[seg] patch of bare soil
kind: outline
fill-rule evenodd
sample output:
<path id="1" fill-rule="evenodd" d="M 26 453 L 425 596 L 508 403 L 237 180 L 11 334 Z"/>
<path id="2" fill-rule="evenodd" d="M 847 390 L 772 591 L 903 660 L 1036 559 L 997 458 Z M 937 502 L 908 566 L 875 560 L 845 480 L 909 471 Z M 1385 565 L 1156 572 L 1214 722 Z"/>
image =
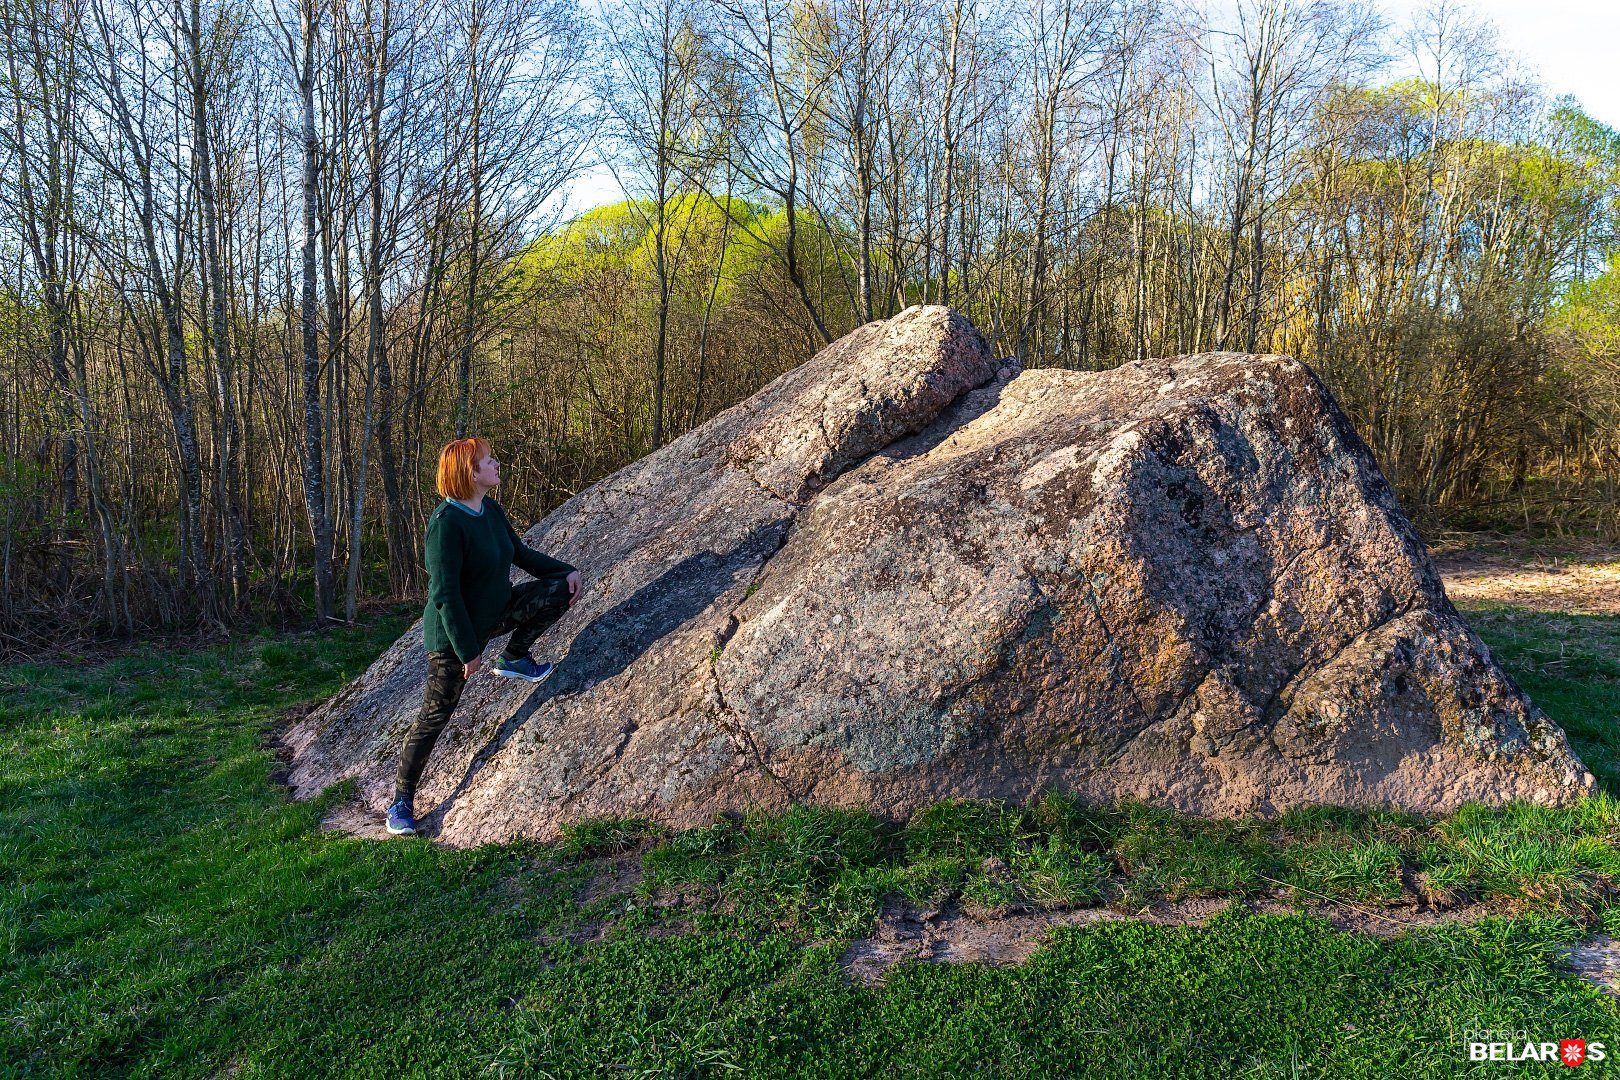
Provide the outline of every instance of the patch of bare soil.
<path id="1" fill-rule="evenodd" d="M 333 808 L 321 820 L 321 828 L 367 839 L 411 839 L 394 837 L 386 831 L 384 813 L 351 800 Z"/>
<path id="2" fill-rule="evenodd" d="M 1620 998 L 1620 943 L 1605 935 L 1599 935 L 1569 949 L 1565 954 L 1564 961 L 1573 973 L 1598 987 L 1611 997 Z"/>
<path id="3" fill-rule="evenodd" d="M 588 919 L 583 921 L 569 932 L 558 934 L 543 932 L 537 935 L 534 940 L 541 946 L 548 946 L 566 942 L 573 945 L 588 944 L 603 941 L 612 927 L 611 921 L 599 919 Z"/>
<path id="4" fill-rule="evenodd" d="M 906 960 L 933 962 L 975 962 L 997 967 L 1020 964 L 1043 943 L 1049 930 L 1058 926 L 1075 926 L 1128 917 L 1104 908 L 1066 911 L 1013 914 L 978 921 L 962 913 L 947 914 L 934 910 L 920 912 L 906 905 L 886 905 L 873 936 L 850 944 L 840 961 L 848 977 L 869 987 L 881 984 L 891 966 Z"/>
<path id="5" fill-rule="evenodd" d="M 576 903 L 587 905 L 608 899 L 631 896 L 643 878 L 640 850 L 596 861 L 594 873 L 576 895 Z"/>
<path id="6" fill-rule="evenodd" d="M 1505 604 L 1534 611 L 1584 615 L 1620 615 L 1620 552 L 1589 546 L 1566 552 L 1530 553 L 1507 547 L 1474 547 L 1443 551 L 1434 558 L 1450 598 L 1458 604 Z"/>

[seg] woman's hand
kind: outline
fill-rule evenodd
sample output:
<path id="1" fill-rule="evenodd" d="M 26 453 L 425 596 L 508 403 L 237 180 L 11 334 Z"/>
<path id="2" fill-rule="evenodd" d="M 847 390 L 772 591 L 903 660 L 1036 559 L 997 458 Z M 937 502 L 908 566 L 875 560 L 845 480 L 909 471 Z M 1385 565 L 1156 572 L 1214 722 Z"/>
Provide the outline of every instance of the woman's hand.
<path id="1" fill-rule="evenodd" d="M 463 668 L 464 678 L 469 679 L 480 669 L 481 665 L 481 656 L 480 656 L 465 664 Z"/>
<path id="2" fill-rule="evenodd" d="M 580 591 L 580 573 L 575 569 L 568 574 L 566 580 L 569 590 L 569 597 L 568 606 L 572 606 L 577 601 Z"/>

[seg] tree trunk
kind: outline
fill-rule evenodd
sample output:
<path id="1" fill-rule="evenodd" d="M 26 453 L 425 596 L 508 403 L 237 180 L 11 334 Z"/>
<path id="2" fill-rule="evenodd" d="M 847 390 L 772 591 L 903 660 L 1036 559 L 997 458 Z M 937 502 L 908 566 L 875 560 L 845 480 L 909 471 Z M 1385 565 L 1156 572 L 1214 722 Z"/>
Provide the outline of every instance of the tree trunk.
<path id="1" fill-rule="evenodd" d="M 316 625 L 323 627 L 335 620 L 335 586 L 333 568 L 333 529 L 328 506 L 318 336 L 316 225 L 319 211 L 317 187 L 319 164 L 314 105 L 314 54 L 319 15 L 315 8 L 316 0 L 299 0 L 302 59 L 297 72 L 301 106 L 302 173 L 302 234 L 300 310 L 304 417 L 303 489 L 306 512 L 312 537 Z"/>
<path id="2" fill-rule="evenodd" d="M 213 153 L 207 115 L 208 93 L 206 68 L 202 50 L 200 0 L 190 0 L 189 23 L 181 12 L 176 11 L 187 38 L 196 184 L 202 221 L 203 265 L 209 304 L 209 317 L 205 321 L 205 334 L 212 346 L 215 390 L 219 429 L 218 466 L 220 472 L 221 516 L 230 568 L 230 607 L 238 611 L 246 602 L 248 585 L 246 528 L 243 520 L 239 455 L 239 422 L 234 390 L 234 376 L 225 278 L 220 253 L 219 215 L 213 177 Z"/>

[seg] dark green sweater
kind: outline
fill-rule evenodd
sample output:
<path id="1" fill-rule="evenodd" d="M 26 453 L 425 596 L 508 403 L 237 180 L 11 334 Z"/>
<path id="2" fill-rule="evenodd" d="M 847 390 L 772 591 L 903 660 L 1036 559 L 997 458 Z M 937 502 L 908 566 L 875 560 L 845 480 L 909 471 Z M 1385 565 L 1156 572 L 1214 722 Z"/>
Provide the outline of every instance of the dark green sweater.
<path id="1" fill-rule="evenodd" d="M 496 626 L 507 605 L 511 590 L 509 568 L 514 564 L 537 578 L 564 577 L 576 568 L 525 546 L 514 530 L 499 503 L 486 496 L 480 516 L 447 500 L 437 507 L 430 518 L 425 541 L 425 564 L 429 575 L 428 596 L 423 619 L 425 647 L 428 652 L 451 650 L 465 664 L 481 654 L 490 630 Z"/>

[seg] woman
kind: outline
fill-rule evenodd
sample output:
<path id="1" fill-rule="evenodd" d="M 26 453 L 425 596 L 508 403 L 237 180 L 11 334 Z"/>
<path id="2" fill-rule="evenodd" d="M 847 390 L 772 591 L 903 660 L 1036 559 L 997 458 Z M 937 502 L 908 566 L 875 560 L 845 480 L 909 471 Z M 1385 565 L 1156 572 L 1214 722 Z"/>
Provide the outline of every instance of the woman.
<path id="1" fill-rule="evenodd" d="M 536 663 L 528 652 L 534 641 L 578 599 L 580 580 L 577 569 L 523 545 L 499 503 L 486 496 L 499 482 L 499 463 L 482 437 L 451 441 L 440 452 L 436 487 L 445 500 L 431 515 L 424 546 L 429 583 L 423 623 L 428 672 L 422 711 L 403 742 L 393 804 L 387 809 L 387 831 L 395 835 L 415 834 L 414 793 L 427 758 L 458 702 L 467 680 L 479 670 L 486 641 L 510 632 L 508 644 L 491 667 L 495 675 L 539 684 L 554 671 L 552 663 Z M 511 586 L 509 569 L 515 564 L 536 579 Z"/>

